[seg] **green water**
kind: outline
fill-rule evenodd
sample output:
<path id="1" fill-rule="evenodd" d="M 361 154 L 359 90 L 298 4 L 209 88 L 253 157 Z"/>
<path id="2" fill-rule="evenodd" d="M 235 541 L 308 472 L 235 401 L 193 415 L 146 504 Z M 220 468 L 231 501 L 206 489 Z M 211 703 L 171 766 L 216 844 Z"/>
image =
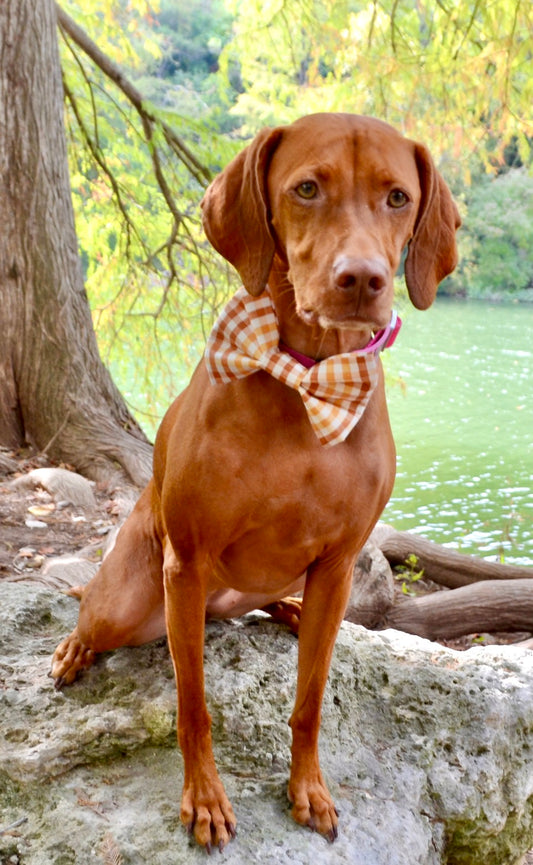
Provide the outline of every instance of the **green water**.
<path id="1" fill-rule="evenodd" d="M 404 386 L 388 386 L 389 409 L 398 453 L 397 483 L 383 518 L 399 529 L 417 531 L 430 539 L 472 554 L 533 566 L 533 306 L 438 301 L 428 312 L 407 311 L 399 338 L 387 358 L 387 368 L 392 376 L 400 376 Z"/>

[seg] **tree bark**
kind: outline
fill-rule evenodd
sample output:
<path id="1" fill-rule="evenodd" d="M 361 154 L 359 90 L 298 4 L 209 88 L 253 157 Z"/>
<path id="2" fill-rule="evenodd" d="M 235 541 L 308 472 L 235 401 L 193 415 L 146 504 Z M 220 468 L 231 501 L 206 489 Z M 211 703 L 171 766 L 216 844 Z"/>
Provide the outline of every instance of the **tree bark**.
<path id="1" fill-rule="evenodd" d="M 380 549 L 393 567 L 404 565 L 410 555 L 415 555 L 417 560 L 416 569 L 423 570 L 425 577 L 438 584 L 453 589 L 488 580 L 516 580 L 533 579 L 533 568 L 507 565 L 468 555 L 461 554 L 452 549 L 446 548 L 417 535 L 399 531 L 380 523 L 372 535 L 372 540 Z"/>
<path id="2" fill-rule="evenodd" d="M 99 356 L 79 260 L 72 207 L 63 116 L 63 96 L 56 28 L 56 10 L 53 0 L 2 0 L 0 7 L 0 214 L 0 287 L 2 302 L 0 309 L 0 445 L 16 448 L 27 442 L 56 460 L 66 462 L 94 479 L 121 479 L 143 486 L 151 474 L 151 446 L 127 408 Z"/>
<path id="3" fill-rule="evenodd" d="M 450 591 L 439 591 L 423 597 L 413 598 L 398 603 L 387 613 L 383 626 L 395 628 L 430 639 L 454 638 L 467 634 L 497 631 L 533 631 L 533 583 L 529 580 L 514 580 L 508 583 L 497 580 L 492 580 L 467 586 Z"/>

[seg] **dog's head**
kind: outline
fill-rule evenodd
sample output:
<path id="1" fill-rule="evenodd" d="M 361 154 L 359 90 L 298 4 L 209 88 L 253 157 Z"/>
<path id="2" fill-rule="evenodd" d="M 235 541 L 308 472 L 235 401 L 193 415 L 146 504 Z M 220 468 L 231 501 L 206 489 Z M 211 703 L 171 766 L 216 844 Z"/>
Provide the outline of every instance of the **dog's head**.
<path id="1" fill-rule="evenodd" d="M 294 124 L 260 132 L 211 184 L 202 203 L 205 232 L 212 245 L 237 269 L 247 290 L 255 296 L 264 291 L 276 256 L 276 269 L 293 287 L 297 312 L 304 322 L 330 327 L 381 327 L 388 322 L 393 292 L 393 278 L 406 245 L 405 275 L 410 297 L 416 307 L 423 310 L 433 303 L 439 282 L 454 269 L 457 261 L 455 234 L 461 220 L 448 188 L 436 168 L 426 147 L 402 136 L 389 125 L 370 118 L 346 114 L 318 114 L 302 118 Z"/>

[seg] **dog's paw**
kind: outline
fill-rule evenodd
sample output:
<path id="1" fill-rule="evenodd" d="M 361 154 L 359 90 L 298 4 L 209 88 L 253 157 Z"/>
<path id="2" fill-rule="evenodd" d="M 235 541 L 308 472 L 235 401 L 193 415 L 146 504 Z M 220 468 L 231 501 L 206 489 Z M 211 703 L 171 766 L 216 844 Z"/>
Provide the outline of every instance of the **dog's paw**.
<path id="1" fill-rule="evenodd" d="M 196 785 L 192 782 L 183 792 L 180 817 L 187 830 L 188 834 L 193 835 L 198 844 L 206 849 L 209 855 L 215 846 L 221 853 L 228 842 L 236 836 L 236 819 L 231 805 L 226 795 L 222 784 L 217 776 L 210 783 L 208 788 L 202 784 L 195 789 Z"/>
<path id="2" fill-rule="evenodd" d="M 62 641 L 56 649 L 52 659 L 52 664 L 49 676 L 55 680 L 55 688 L 59 690 L 66 685 L 70 685 L 77 677 L 80 671 L 89 667 L 94 663 L 95 653 L 81 642 L 76 629 L 63 641 Z"/>
<path id="3" fill-rule="evenodd" d="M 289 788 L 289 799 L 293 804 L 291 815 L 296 822 L 324 835 L 330 843 L 334 842 L 338 835 L 338 813 L 327 788 L 319 775 L 317 779 L 302 779 L 297 782 L 291 780 Z"/>
<path id="4" fill-rule="evenodd" d="M 269 614 L 274 622 L 288 626 L 291 630 L 293 634 L 298 635 L 302 605 L 302 599 L 294 597 L 287 597 L 261 608 Z"/>

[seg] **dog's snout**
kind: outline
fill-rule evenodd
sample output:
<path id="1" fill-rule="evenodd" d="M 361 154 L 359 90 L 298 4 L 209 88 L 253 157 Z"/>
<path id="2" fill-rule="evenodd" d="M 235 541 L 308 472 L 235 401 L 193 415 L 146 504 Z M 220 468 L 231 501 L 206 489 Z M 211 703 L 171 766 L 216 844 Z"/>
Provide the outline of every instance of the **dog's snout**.
<path id="1" fill-rule="evenodd" d="M 333 267 L 334 284 L 337 289 L 346 293 L 364 295 L 374 297 L 383 292 L 387 288 L 389 273 L 386 263 L 381 258 L 359 258 L 351 256 L 340 256 Z"/>

